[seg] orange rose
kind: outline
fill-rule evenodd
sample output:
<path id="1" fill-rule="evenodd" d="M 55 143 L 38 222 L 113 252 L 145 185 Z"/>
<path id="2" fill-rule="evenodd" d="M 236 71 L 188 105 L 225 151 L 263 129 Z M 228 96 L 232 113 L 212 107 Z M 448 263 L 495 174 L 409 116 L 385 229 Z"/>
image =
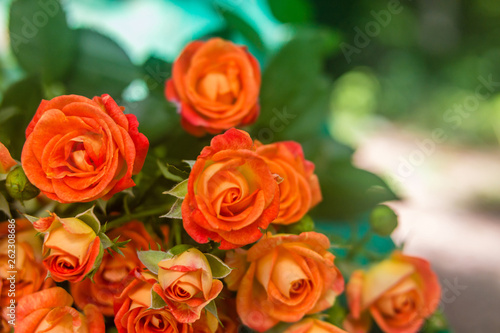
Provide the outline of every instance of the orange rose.
<path id="1" fill-rule="evenodd" d="M 314 164 L 307 160 L 305 160 L 301 145 L 297 142 L 287 141 L 264 145 L 257 141 L 256 144 L 258 154 L 263 157 L 268 164 L 271 172 L 278 175 L 284 179 L 279 185 L 280 189 L 280 210 L 277 219 L 272 222 L 276 224 L 290 224 L 299 221 L 308 211 L 322 200 L 318 178 L 314 173 Z"/>
<path id="2" fill-rule="evenodd" d="M 49 217 L 41 218 L 33 224 L 34 228 L 40 232 L 45 233 L 43 248 L 44 257 L 43 264 L 50 273 L 52 278 L 57 282 L 65 281 L 76 282 L 82 281 L 86 275 L 96 268 L 94 266 L 101 250 L 101 242 L 92 228 L 82 221 L 76 218 L 59 218 L 54 212 Z"/>
<path id="3" fill-rule="evenodd" d="M 149 144 L 147 138 L 138 131 L 138 123 L 135 115 L 123 115 L 123 108 L 118 106 L 110 96 L 105 94 L 92 100 L 81 96 L 73 95 L 60 96 L 48 101 L 42 101 L 33 119 L 26 130 L 26 141 L 22 153 L 22 166 L 29 180 L 51 199 L 64 203 L 92 201 L 101 198 L 107 200 L 114 194 L 135 185 L 130 176 L 138 173 L 141 169 L 147 153 Z"/>
<path id="4" fill-rule="evenodd" d="M 221 292 L 223 285 L 221 281 L 213 278 L 211 269 L 205 255 L 195 248 L 192 248 L 170 259 L 165 259 L 159 262 L 159 267 L 158 278 L 159 284 L 155 284 L 153 289 L 167 304 L 173 315 L 179 322 L 186 323 L 192 323 L 200 318 L 202 309 Z"/>
<path id="5" fill-rule="evenodd" d="M 230 251 L 226 251 L 225 262 L 232 270 L 230 274 L 226 277 L 224 279 L 228 289 L 234 291 L 238 290 L 242 279 L 246 273 L 248 268 L 249 264 L 246 257 L 247 255 L 247 251 L 240 248 Z"/>
<path id="6" fill-rule="evenodd" d="M 16 271 L 16 284 L 15 282 L 16 300 L 24 296 L 52 286 L 54 282 L 50 278 L 46 280 L 47 270 L 43 267 L 41 257 L 41 240 L 36 236 L 37 232 L 33 228 L 30 222 L 25 219 L 17 219 L 14 225 L 8 221 L 0 222 L 0 276 L 1 280 L 0 287 L 0 307 L 8 306 L 11 298 L 8 296 L 11 282 L 7 278 L 11 276 L 10 271 Z M 15 244 L 15 258 L 14 262 L 8 255 L 13 253 L 10 244 Z M 15 230 L 15 240 L 9 241 L 9 230 Z M 15 267 L 13 270 L 9 265 L 15 262 Z M 15 225 L 15 229 L 8 228 Z"/>
<path id="7" fill-rule="evenodd" d="M 59 287 L 54 287 L 23 297 L 19 302 L 17 310 L 17 316 L 16 333 L 66 332 L 83 333 L 105 333 L 105 328 L 104 319 L 95 306 L 91 305 L 86 306 L 83 314 L 71 307 L 73 300 L 71 296 L 63 289 Z"/>
<path id="8" fill-rule="evenodd" d="M 8 173 L 11 168 L 17 164 L 15 160 L 11 157 L 9 150 L 0 142 L 0 174 L 3 174 Z"/>
<path id="9" fill-rule="evenodd" d="M 5 317 L 4 319 L 3 312 L 1 316 L 0 314 L 0 333 L 10 333 L 11 331 L 11 327 L 8 323 L 7 319 Z"/>
<path id="10" fill-rule="evenodd" d="M 119 333 L 134 333 L 157 332 L 188 333 L 192 333 L 191 325 L 179 323 L 167 308 L 159 309 L 151 309 L 151 289 L 156 281 L 154 276 L 148 272 L 140 272 L 136 270 L 132 273 L 133 280 L 127 286 L 119 297 L 115 299 L 115 316 L 114 321 Z"/>
<path id="11" fill-rule="evenodd" d="M 165 91 L 167 99 L 178 104 L 182 126 L 193 135 L 200 136 L 206 133 L 217 134 L 232 127 L 245 125 L 253 123 L 257 119 L 260 109 L 258 100 L 261 78 L 259 65 L 256 59 L 247 51 L 246 47 L 236 45 L 231 42 L 218 38 L 213 38 L 207 41 L 197 41 L 189 43 L 174 63 L 172 79 L 167 81 Z"/>
<path id="12" fill-rule="evenodd" d="M 119 228 L 111 230 L 108 235 L 111 240 L 119 237 L 118 242 L 130 240 L 125 247 L 120 249 L 123 253 L 123 255 L 104 253 L 101 263 L 93 278 L 93 283 L 90 279 L 86 279 L 80 282 L 70 284 L 71 293 L 75 300 L 76 305 L 80 308 L 84 308 L 88 304 L 94 304 L 105 316 L 111 316 L 114 314 L 113 307 L 114 297 L 120 295 L 125 287 L 125 279 L 132 270 L 137 267 L 142 265 L 137 255 L 137 250 L 147 250 L 150 248 L 154 250 L 159 250 L 155 241 L 146 230 L 142 222 L 136 221 L 132 221 Z"/>
<path id="13" fill-rule="evenodd" d="M 208 311 L 202 311 L 201 318 L 192 324 L 193 329 L 193 333 L 238 333 L 240 325 L 235 308 L 235 299 L 223 295 L 222 297 L 218 297 L 216 301 L 217 307 L 217 313 L 219 320 Z M 221 326 L 219 323 L 220 320 Z"/>
<path id="14" fill-rule="evenodd" d="M 347 332 L 329 323 L 315 319 L 307 318 L 293 325 L 287 329 L 284 333 L 347 333 Z"/>
<path id="15" fill-rule="evenodd" d="M 426 317 L 430 316 L 437 308 L 440 298 L 441 290 L 436 274 L 432 271 L 428 262 L 424 259 L 407 256 L 396 250 L 391 257 L 375 265 L 365 272 L 361 271 L 355 271 L 350 278 L 347 288 L 347 297 L 351 313 L 344 325 L 349 332 L 365 332 L 369 330 L 370 322 L 368 314 L 372 316 L 380 328 L 386 333 L 413 333 L 418 332 Z"/>
<path id="16" fill-rule="evenodd" d="M 237 311 L 243 323 L 251 328 L 261 332 L 268 330 L 279 322 L 296 322 L 302 319 L 305 315 L 322 311 L 332 306 L 337 296 L 343 291 L 344 283 L 342 275 L 334 264 L 334 255 L 329 252 L 330 242 L 326 236 L 315 232 L 305 232 L 298 235 L 273 235 L 269 233 L 262 239 L 248 250 L 247 259 L 251 264 L 240 285 L 237 295 Z"/>
<path id="17" fill-rule="evenodd" d="M 193 239 L 199 243 L 207 243 L 210 239 L 221 243 L 219 249 L 231 249 L 255 242 L 263 235 L 260 229 L 266 229 L 271 222 L 276 218 L 279 210 L 279 187 L 265 161 L 255 152 L 255 148 L 248 133 L 235 129 L 231 129 L 213 138 L 209 147 L 205 147 L 197 159 L 190 174 L 188 184 L 188 192 L 183 202 L 182 213 L 184 228 Z"/>

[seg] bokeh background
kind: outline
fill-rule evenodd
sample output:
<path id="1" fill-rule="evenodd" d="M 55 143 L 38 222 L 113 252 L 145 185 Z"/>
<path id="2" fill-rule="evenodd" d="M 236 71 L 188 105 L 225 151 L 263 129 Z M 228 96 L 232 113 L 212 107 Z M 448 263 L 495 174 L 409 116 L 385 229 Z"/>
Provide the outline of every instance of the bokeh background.
<path id="1" fill-rule="evenodd" d="M 163 83 L 170 75 L 170 64 L 189 41 L 218 35 L 246 45 L 259 60 L 264 71 L 264 81 L 261 96 L 264 112 L 253 130 L 261 141 L 292 139 L 303 142 L 307 154 L 314 155 L 318 169 L 335 174 L 324 182 L 324 196 L 335 204 L 320 207 L 317 216 L 332 216 L 340 220 L 349 220 L 376 202 L 388 200 L 399 216 L 399 225 L 392 237 L 397 246 L 404 244 L 406 252 L 428 258 L 439 274 L 444 293 L 441 307 L 455 332 L 474 333 L 500 332 L 500 104 L 500 2 L 496 0 L 362 0 L 354 1 L 326 0 L 64 0 L 60 9 L 49 0 L 37 0 L 45 14 L 23 11 L 23 0 L 13 13 L 18 19 L 10 25 L 25 35 L 9 35 L 9 11 L 11 0 L 0 0 L 0 141 L 10 139 L 14 157 L 24 142 L 22 128 L 5 125 L 13 119 L 26 120 L 11 107 L 34 110 L 40 99 L 68 92 L 91 96 L 108 92 L 139 117 L 142 129 L 153 142 L 161 142 L 171 133 L 179 133 L 178 119 L 164 110 L 173 108 L 162 98 Z M 271 129 L 272 116 L 281 119 L 280 126 Z M 361 172 L 357 167 L 377 174 L 380 178 Z M 16 132 L 20 139 L 16 142 L 11 139 Z M 324 140 L 330 140 L 336 144 L 323 145 Z"/>

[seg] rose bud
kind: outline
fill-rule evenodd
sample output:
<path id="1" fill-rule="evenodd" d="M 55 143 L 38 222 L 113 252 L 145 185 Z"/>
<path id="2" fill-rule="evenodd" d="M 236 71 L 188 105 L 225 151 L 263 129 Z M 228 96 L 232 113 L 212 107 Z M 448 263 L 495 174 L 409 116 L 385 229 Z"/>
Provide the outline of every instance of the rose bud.
<path id="1" fill-rule="evenodd" d="M 70 284 L 71 293 L 75 300 L 76 305 L 80 308 L 84 308 L 88 304 L 94 304 L 105 316 L 111 316 L 114 314 L 113 307 L 114 298 L 120 295 L 125 287 L 125 279 L 131 271 L 137 267 L 144 267 L 141 263 L 137 255 L 137 250 L 147 250 L 150 248 L 154 250 L 159 250 L 156 241 L 146 230 L 142 222 L 136 221 L 132 221 L 119 228 L 114 229 L 107 233 L 110 239 L 118 238 L 118 242 L 130 240 L 124 247 L 120 249 L 124 255 L 104 253 L 101 264 L 93 277 L 93 281 L 86 279 L 80 282 Z"/>
<path id="2" fill-rule="evenodd" d="M 291 141 L 287 141 L 264 145 L 257 141 L 256 144 L 258 154 L 267 162 L 272 173 L 278 175 L 285 180 L 279 184 L 280 192 L 280 209 L 278 217 L 272 222 L 275 224 L 282 224 L 287 225 L 299 221 L 308 211 L 322 200 L 318 178 L 314 173 L 314 164 L 304 158 L 302 147 L 299 143 Z"/>
<path id="3" fill-rule="evenodd" d="M 165 93 L 168 100 L 177 104 L 181 119 L 181 123 L 185 130 L 193 135 L 200 136 L 206 133 L 217 134 L 232 127 L 252 124 L 258 117 L 260 108 L 258 102 L 261 77 L 259 65 L 256 59 L 247 51 L 246 47 L 236 45 L 231 42 L 218 38 L 213 38 L 207 41 L 196 41 L 188 44 L 173 65 L 173 73 L 172 78 L 166 82 Z"/>
<path id="4" fill-rule="evenodd" d="M 194 164 L 188 180 L 188 192 L 182 204 L 182 215 L 184 227 L 188 234 L 199 243 L 207 243 L 209 239 L 221 243 L 219 249 L 231 249 L 243 246 L 257 241 L 262 235 L 261 229 L 266 229 L 277 216 L 279 209 L 279 187 L 267 164 L 256 152 L 252 141 L 248 133 L 235 129 L 231 129 L 226 132 L 213 138 L 210 146 L 204 148 Z"/>
<path id="5" fill-rule="evenodd" d="M 86 306 L 82 314 L 72 307 L 73 299 L 65 290 L 59 287 L 54 287 L 23 297 L 19 302 L 17 309 L 17 316 L 16 333 L 68 332 L 89 333 L 105 333 L 105 328 L 104 319 L 95 306 L 91 305 Z"/>
<path id="6" fill-rule="evenodd" d="M 15 160 L 11 157 L 9 150 L 0 142 L 0 174 L 4 174 L 9 172 L 9 170 L 17 164 Z"/>
<path id="7" fill-rule="evenodd" d="M 284 333 L 349 333 L 331 324 L 317 319 L 308 318 L 304 319 L 288 328 Z"/>
<path id="8" fill-rule="evenodd" d="M 299 235 L 278 234 L 273 236 L 269 233 L 247 251 L 247 256 L 250 266 L 242 280 L 237 295 L 237 311 L 243 323 L 247 326 L 259 332 L 264 332 L 282 321 L 291 323 L 299 321 L 307 314 L 312 314 L 325 310 L 333 305 L 337 296 L 343 291 L 344 285 L 343 277 L 338 269 L 334 264 L 334 255 L 329 252 L 330 242 L 325 235 L 314 232 L 305 232 Z"/>
<path id="9" fill-rule="evenodd" d="M 13 198 L 17 200 L 23 201 L 31 199 L 36 197 L 40 192 L 40 190 L 30 183 L 23 170 L 22 167 L 18 167 L 10 171 L 7 176 L 5 185 L 8 193 Z"/>
<path id="10" fill-rule="evenodd" d="M 38 232 L 45 233 L 43 248 L 44 257 L 43 264 L 50 273 L 51 277 L 57 282 L 67 281 L 74 282 L 82 281 L 95 267 L 94 266 L 101 250 L 101 243 L 94 230 L 83 221 L 76 218 L 60 218 L 53 212 L 51 216 L 38 219 L 33 225 Z"/>
<path id="11" fill-rule="evenodd" d="M 37 232 L 33 228 L 30 222 L 25 219 L 16 219 L 15 226 L 16 243 L 15 262 L 15 268 L 10 267 L 11 261 L 9 263 L 9 240 L 8 235 L 11 234 L 9 225 L 13 225 L 8 221 L 0 222 L 0 276 L 1 280 L 0 289 L 0 307 L 7 307 L 10 303 L 9 291 L 10 281 L 6 279 L 10 276 L 9 271 L 16 271 L 16 300 L 20 298 L 46 288 L 53 286 L 53 279 L 45 279 L 47 272 L 43 265 L 41 256 L 42 244 L 40 238 L 36 237 Z"/>
<path id="12" fill-rule="evenodd" d="M 221 292 L 223 285 L 221 281 L 213 278 L 210 266 L 204 254 L 194 248 L 192 248 L 170 259 L 165 259 L 159 262 L 159 267 L 158 278 L 159 284 L 155 284 L 153 289 L 166 303 L 174 316 L 179 322 L 186 323 L 192 323 L 199 319 L 202 309 Z"/>
<path id="13" fill-rule="evenodd" d="M 119 297 L 115 298 L 115 302 L 114 306 L 115 314 L 114 322 L 119 333 L 167 332 L 178 333 L 191 333 L 192 330 L 189 324 L 179 323 L 172 314 L 166 307 L 161 309 L 152 309 L 151 289 L 156 281 L 155 276 L 147 272 L 141 272 L 135 269 L 130 275 L 131 281 L 123 291 Z"/>
<path id="14" fill-rule="evenodd" d="M 91 100 L 85 97 L 74 95 L 59 96 L 49 101 L 43 100 L 26 130 L 26 141 L 23 148 L 21 162 L 28 179 L 48 197 L 61 203 L 88 202 L 101 198 L 107 200 L 114 194 L 131 187 L 135 185 L 131 177 L 141 171 L 149 146 L 147 138 L 138 131 L 138 123 L 136 117 L 130 114 L 126 115 L 109 95 L 105 94 Z"/>
<path id="15" fill-rule="evenodd" d="M 441 291 L 437 276 L 432 270 L 428 262 L 424 259 L 408 256 L 396 251 L 391 257 L 373 266 L 366 272 L 358 270 L 352 274 L 346 290 L 349 307 L 351 312 L 344 324 L 344 328 L 351 332 L 368 332 L 371 325 L 370 316 L 374 319 L 382 331 L 389 333 L 414 333 L 418 332 L 425 319 L 435 311 L 439 303 Z"/>

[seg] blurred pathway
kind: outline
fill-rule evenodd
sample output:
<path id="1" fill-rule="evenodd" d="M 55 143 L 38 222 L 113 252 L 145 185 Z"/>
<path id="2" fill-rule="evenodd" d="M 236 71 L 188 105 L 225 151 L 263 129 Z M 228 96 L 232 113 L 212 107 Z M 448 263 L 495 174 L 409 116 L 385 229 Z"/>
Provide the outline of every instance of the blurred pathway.
<path id="1" fill-rule="evenodd" d="M 439 275 L 443 290 L 443 299 L 441 305 L 456 333 L 487 333 L 500 332 L 500 149 L 476 150 L 432 143 L 427 136 L 412 135 L 405 131 L 391 128 L 372 135 L 360 144 L 354 158 L 357 166 L 387 177 L 404 200 L 390 204 L 400 216 L 400 225 L 393 236 L 397 244 L 405 243 L 405 253 L 427 257 Z"/>

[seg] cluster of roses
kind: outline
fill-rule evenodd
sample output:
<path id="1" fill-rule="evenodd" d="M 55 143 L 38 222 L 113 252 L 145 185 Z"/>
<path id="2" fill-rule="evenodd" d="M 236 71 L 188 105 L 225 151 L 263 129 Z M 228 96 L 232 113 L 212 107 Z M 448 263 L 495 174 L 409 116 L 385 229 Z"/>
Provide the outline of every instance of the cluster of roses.
<path id="1" fill-rule="evenodd" d="M 16 332 L 105 332 L 104 316 L 113 317 L 118 332 L 237 332 L 240 323 L 262 333 L 282 322 L 290 323 L 285 332 L 346 332 L 324 320 L 317 314 L 331 307 L 344 289 L 344 278 L 335 264 L 329 239 L 324 235 L 310 230 L 297 235 L 266 232 L 300 221 L 321 199 L 321 192 L 313 164 L 305 158 L 299 143 L 288 141 L 265 145 L 252 139 L 248 133 L 231 127 L 252 123 L 257 118 L 260 75 L 258 63 L 244 48 L 220 39 L 190 43 L 173 66 L 173 77 L 166 85 L 166 98 L 178 102 L 183 128 L 195 135 L 225 133 L 215 136 L 197 157 L 187 181 L 177 186 L 186 190 L 178 195 L 184 230 L 198 243 L 217 242 L 219 251 L 206 254 L 194 247 L 178 245 L 168 250 L 162 242 L 170 231 L 167 224 L 160 228 L 162 235 L 151 234 L 141 221 L 133 221 L 108 231 L 91 209 L 76 216 L 63 218 L 51 213 L 48 217 L 17 219 L 17 249 L 16 257 L 17 305 Z M 135 185 L 131 177 L 141 171 L 149 146 L 147 138 L 139 132 L 136 116 L 126 114 L 108 94 L 90 99 L 70 94 L 42 102 L 26 131 L 26 141 L 22 154 L 22 167 L 29 180 L 48 198 L 63 203 L 89 202 L 98 199 L 109 199 L 115 194 Z M 395 252 L 392 256 L 366 271 L 354 271 L 347 287 L 347 298 L 351 312 L 342 325 L 349 332 L 369 332 L 373 318 L 383 331 L 391 333 L 417 332 L 423 322 L 437 307 L 441 295 L 437 278 L 426 261 Z M 0 262 L 2 321 L 0 333 L 9 332 L 8 285 L 9 259 L 7 252 L 7 222 L 0 223 Z M 16 165 L 6 148 L 0 144 L 0 172 L 5 173 Z M 69 292 L 55 284 L 69 280 Z M 36 234 L 43 234 L 43 245 Z M 73 301 L 82 312 L 72 307 Z M 122 253 L 113 255 L 111 249 Z"/>

